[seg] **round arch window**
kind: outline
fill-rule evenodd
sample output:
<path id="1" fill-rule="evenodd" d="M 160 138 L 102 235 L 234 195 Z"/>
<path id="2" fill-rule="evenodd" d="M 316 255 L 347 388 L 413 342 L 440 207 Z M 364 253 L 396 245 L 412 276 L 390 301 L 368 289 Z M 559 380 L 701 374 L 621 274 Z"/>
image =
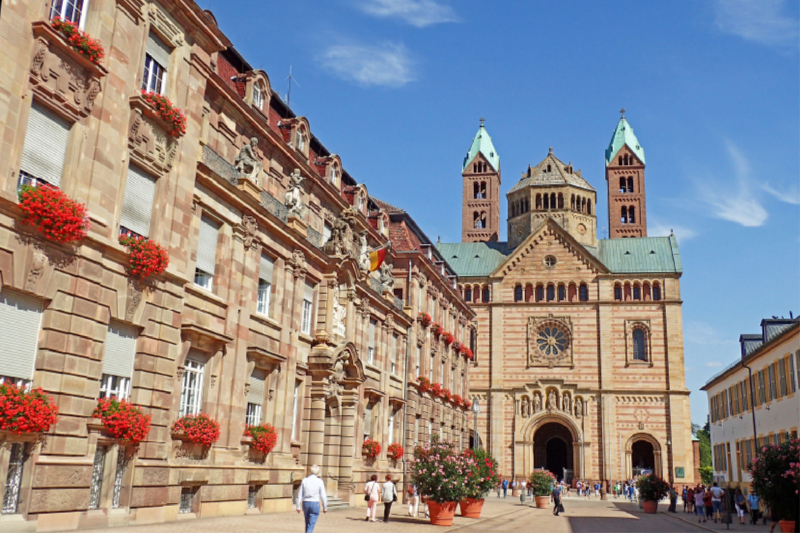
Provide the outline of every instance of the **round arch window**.
<path id="1" fill-rule="evenodd" d="M 555 256 L 551 255 L 547 255 L 544 259 L 544 265 L 548 268 L 553 268 L 557 263 L 557 259 Z"/>
<path id="2" fill-rule="evenodd" d="M 539 349 L 545 356 L 558 356 L 565 351 L 569 343 L 569 339 L 567 335 L 557 327 L 553 326 L 546 326 L 538 331 L 536 342 Z"/>

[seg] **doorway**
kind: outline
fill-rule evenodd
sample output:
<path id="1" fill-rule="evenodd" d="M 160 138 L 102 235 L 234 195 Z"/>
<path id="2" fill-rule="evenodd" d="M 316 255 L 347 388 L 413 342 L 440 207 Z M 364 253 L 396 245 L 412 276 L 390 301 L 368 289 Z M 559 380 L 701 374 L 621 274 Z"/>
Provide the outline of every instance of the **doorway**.
<path id="1" fill-rule="evenodd" d="M 555 422 L 550 422 L 541 426 L 534 434 L 534 468 L 543 468 L 554 474 L 559 481 L 563 479 L 570 481 L 571 473 L 574 468 L 573 447 L 573 440 L 571 432 L 562 424 Z"/>

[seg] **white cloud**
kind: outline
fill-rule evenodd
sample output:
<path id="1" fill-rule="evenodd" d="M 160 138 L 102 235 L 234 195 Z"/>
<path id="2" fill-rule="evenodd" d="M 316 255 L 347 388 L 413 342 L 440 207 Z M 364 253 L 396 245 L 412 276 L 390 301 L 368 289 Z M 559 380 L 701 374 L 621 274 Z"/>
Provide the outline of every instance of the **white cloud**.
<path id="1" fill-rule="evenodd" d="M 724 32 L 736 35 L 746 40 L 769 46 L 787 46 L 796 47 L 798 39 L 798 21 L 784 13 L 788 2 L 784 0 L 715 0 L 715 22 L 718 28 Z"/>
<path id="2" fill-rule="evenodd" d="M 332 45 L 327 48 L 319 59 L 323 67 L 342 79 L 353 81 L 364 86 L 380 86 L 399 87 L 415 79 L 412 69 L 413 63 L 406 49 L 402 44 L 386 43 L 376 45 L 356 44 L 344 44 Z"/>
<path id="3" fill-rule="evenodd" d="M 719 347 L 725 345 L 733 345 L 738 344 L 738 339 L 734 339 L 728 338 L 719 333 L 716 329 L 707 323 L 694 321 L 696 322 L 686 322 L 684 329 L 684 338 L 686 342 L 701 345 Z"/>
<path id="4" fill-rule="evenodd" d="M 718 361 L 710 361 L 705 364 L 705 366 L 709 368 L 717 368 L 722 366 L 722 362 Z"/>
<path id="5" fill-rule="evenodd" d="M 454 22 L 458 20 L 456 13 L 451 7 L 431 0 L 366 0 L 359 3 L 360 9 L 366 13 L 382 18 L 397 17 L 416 27 L 423 27 L 437 23 Z"/>
<path id="6" fill-rule="evenodd" d="M 763 190 L 777 198 L 779 200 L 783 202 L 795 205 L 800 205 L 800 189 L 796 186 L 794 187 L 777 189 L 773 187 L 766 181 L 762 186 Z"/>
<path id="7" fill-rule="evenodd" d="M 733 164 L 736 178 L 723 185 L 706 179 L 699 186 L 702 200 L 710 207 L 712 215 L 718 218 L 731 221 L 746 227 L 761 227 L 766 221 L 769 215 L 754 192 L 750 177 L 750 166 L 749 161 L 733 142 L 727 141 L 727 149 Z"/>
<path id="8" fill-rule="evenodd" d="M 648 224 L 648 235 L 653 236 L 668 236 L 673 232 L 677 238 L 679 243 L 682 243 L 693 238 L 697 235 L 696 231 L 690 228 L 676 224 L 670 223 L 666 224 L 657 219 L 652 218 Z"/>

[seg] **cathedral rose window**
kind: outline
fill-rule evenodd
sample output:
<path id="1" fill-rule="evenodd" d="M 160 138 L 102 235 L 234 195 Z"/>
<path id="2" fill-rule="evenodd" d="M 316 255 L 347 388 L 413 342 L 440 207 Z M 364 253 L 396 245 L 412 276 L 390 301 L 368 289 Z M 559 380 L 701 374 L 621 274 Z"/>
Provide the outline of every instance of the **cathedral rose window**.
<path id="1" fill-rule="evenodd" d="M 568 343 L 568 339 L 564 332 L 560 331 L 557 327 L 553 326 L 554 327 L 546 327 L 540 330 L 536 341 L 539 348 L 546 356 L 557 356 L 566 349 Z"/>
<path id="2" fill-rule="evenodd" d="M 557 262 L 557 260 L 555 256 L 549 255 L 544 258 L 544 263 L 546 267 L 551 268 L 555 266 Z"/>
<path id="3" fill-rule="evenodd" d="M 569 317 L 555 317 L 551 315 L 547 317 L 530 317 L 528 327 L 529 334 L 528 349 L 528 366 L 544 366 L 552 368 L 556 366 L 572 367 L 572 325 Z"/>

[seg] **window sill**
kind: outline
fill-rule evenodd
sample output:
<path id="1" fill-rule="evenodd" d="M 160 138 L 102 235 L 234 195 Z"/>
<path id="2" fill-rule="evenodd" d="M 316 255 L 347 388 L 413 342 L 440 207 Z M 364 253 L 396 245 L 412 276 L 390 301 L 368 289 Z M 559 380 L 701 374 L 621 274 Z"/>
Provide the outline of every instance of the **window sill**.
<path id="1" fill-rule="evenodd" d="M 653 367 L 653 363 L 648 361 L 627 361 L 626 363 L 626 367 L 640 367 L 638 368 L 647 367 Z"/>
<path id="2" fill-rule="evenodd" d="M 185 285 L 185 291 L 194 295 L 217 304 L 226 309 L 229 305 L 227 301 L 213 293 L 213 292 L 196 284 L 192 281 Z"/>
<path id="3" fill-rule="evenodd" d="M 310 344 L 312 343 L 314 339 L 308 334 L 298 331 L 297 334 L 298 340 L 306 342 L 306 343 Z"/>
<path id="4" fill-rule="evenodd" d="M 274 328 L 280 330 L 284 327 L 274 319 L 268 316 L 257 313 L 251 313 L 250 318 L 255 321 Z"/>

